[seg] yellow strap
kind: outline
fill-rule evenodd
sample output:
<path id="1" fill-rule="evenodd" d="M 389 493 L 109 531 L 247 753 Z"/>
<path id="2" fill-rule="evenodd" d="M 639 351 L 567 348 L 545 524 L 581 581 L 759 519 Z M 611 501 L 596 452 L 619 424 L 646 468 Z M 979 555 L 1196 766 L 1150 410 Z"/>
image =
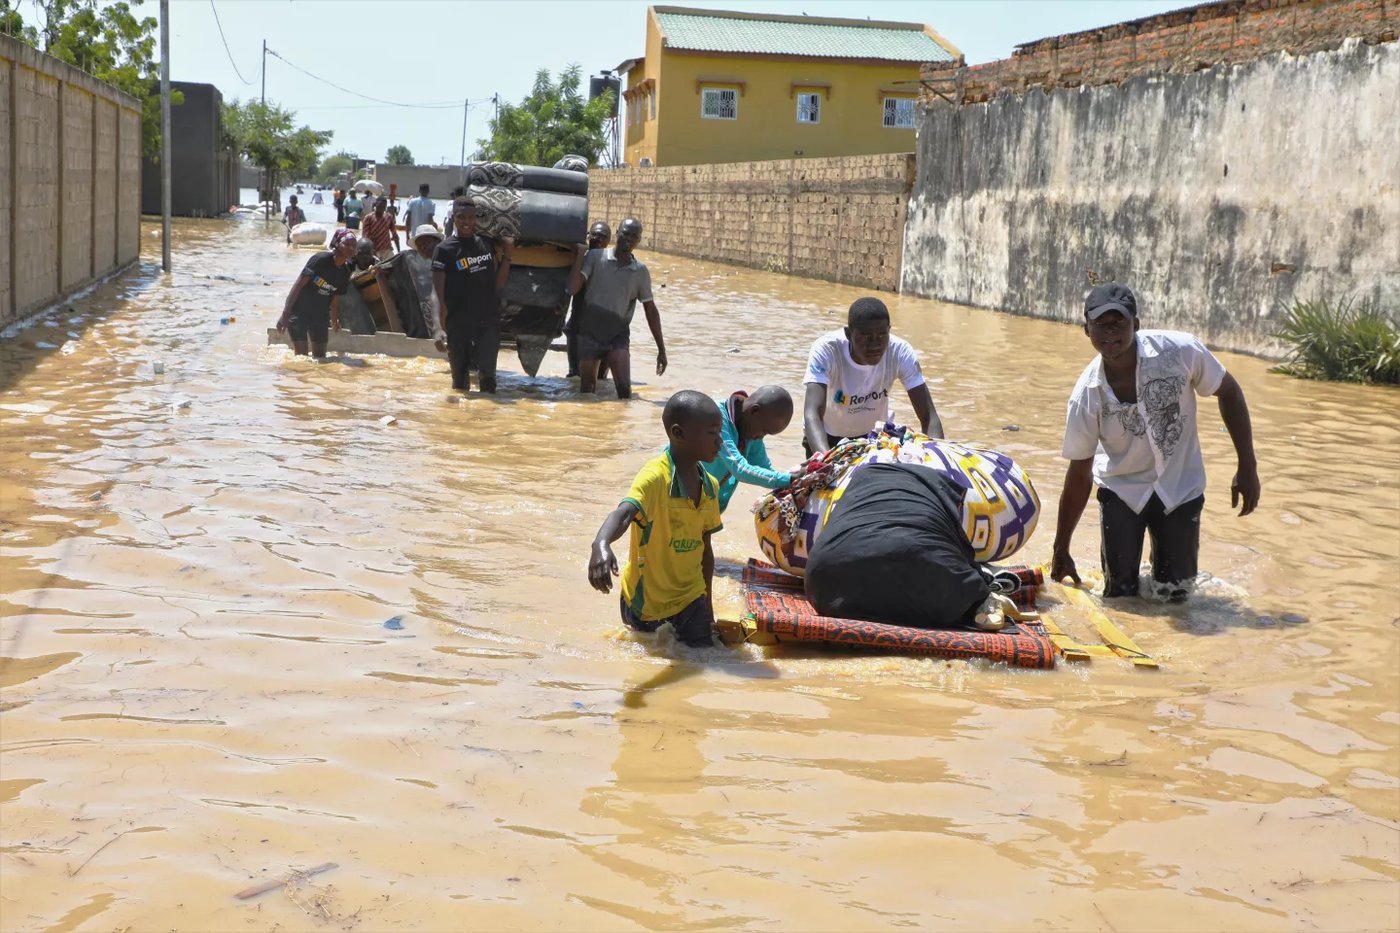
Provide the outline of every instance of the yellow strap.
<path id="1" fill-rule="evenodd" d="M 1067 595 L 1068 601 L 1085 611 L 1105 645 L 1120 657 L 1130 659 L 1136 667 L 1157 669 L 1159 665 L 1153 658 L 1141 649 L 1101 611 L 1087 593 L 1074 586 L 1058 584 Z"/>

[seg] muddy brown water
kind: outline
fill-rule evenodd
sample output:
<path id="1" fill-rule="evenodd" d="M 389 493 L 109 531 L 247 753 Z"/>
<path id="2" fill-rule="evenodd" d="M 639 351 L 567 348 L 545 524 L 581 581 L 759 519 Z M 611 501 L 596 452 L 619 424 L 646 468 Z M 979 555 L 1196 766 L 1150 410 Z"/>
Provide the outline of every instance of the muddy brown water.
<path id="1" fill-rule="evenodd" d="M 143 267 L 0 341 L 0 687 L 0 927 L 6 930 L 479 929 L 1394 929 L 1400 916 L 1400 486 L 1395 392 L 1289 381 L 1254 359 L 1225 355 L 1249 395 L 1265 492 L 1259 513 L 1241 521 L 1227 509 L 1232 449 L 1211 403 L 1200 410 L 1210 481 L 1201 564 L 1216 576 L 1186 608 L 1131 601 L 1110 613 L 1164 668 L 1151 674 L 1114 661 L 1035 674 L 976 664 L 795 650 L 680 653 L 624 635 L 614 601 L 588 589 L 583 568 L 593 531 L 661 440 L 660 404 L 681 386 L 718 394 L 775 380 L 798 390 L 807 346 L 860 293 L 850 288 L 649 254 L 674 363 L 629 403 L 575 399 L 556 353 L 535 381 L 507 372 L 499 399 L 451 399 L 444 363 L 371 358 L 310 363 L 264 341 L 301 259 L 257 222 L 177 222 L 176 272 L 160 276 L 154 227 L 143 227 Z M 895 330 L 917 346 L 949 435 L 993 444 L 1015 456 L 1037 483 L 1046 513 L 1023 558 L 1047 559 L 1063 465 L 1057 458 L 1065 398 L 1091 349 L 1072 327 L 894 297 Z M 718 541 L 720 610 L 738 612 L 737 567 L 756 550 L 742 492 Z M 245 901 L 237 891 L 331 861 L 339 867 Z M 1097 563 L 1093 507 L 1075 539 L 1081 569 Z M 779 464 L 800 458 L 797 426 L 770 446 Z M 650 340 L 639 323 L 633 348 L 646 374 Z"/>

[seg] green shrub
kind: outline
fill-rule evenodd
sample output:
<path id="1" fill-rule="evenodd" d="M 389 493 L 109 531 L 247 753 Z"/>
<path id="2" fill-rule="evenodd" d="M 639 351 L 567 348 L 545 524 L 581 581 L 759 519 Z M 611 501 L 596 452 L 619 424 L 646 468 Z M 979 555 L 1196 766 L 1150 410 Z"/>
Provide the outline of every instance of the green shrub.
<path id="1" fill-rule="evenodd" d="M 1276 335 L 1290 348 L 1284 360 L 1273 370 L 1303 378 L 1381 384 L 1400 384 L 1400 332 L 1393 317 L 1381 309 L 1375 300 L 1315 298 L 1309 301 L 1296 300 Z"/>

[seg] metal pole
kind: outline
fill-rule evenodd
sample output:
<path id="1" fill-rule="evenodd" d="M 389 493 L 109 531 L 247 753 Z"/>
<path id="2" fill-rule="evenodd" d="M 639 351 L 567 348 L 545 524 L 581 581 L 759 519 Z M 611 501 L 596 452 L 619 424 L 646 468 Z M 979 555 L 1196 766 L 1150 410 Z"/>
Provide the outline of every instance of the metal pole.
<path id="1" fill-rule="evenodd" d="M 262 43 L 261 78 L 261 103 L 265 108 L 266 100 L 266 64 L 267 46 L 265 38 Z M 268 177 L 265 168 L 260 173 L 259 198 L 263 201 L 267 200 L 267 190 L 270 186 L 270 177 Z M 270 222 L 270 209 L 264 206 L 265 220 L 265 228 Z"/>
<path id="2" fill-rule="evenodd" d="M 465 186 L 466 182 L 465 161 L 465 149 L 467 130 L 467 123 L 469 107 L 469 102 L 464 99 L 464 113 L 460 161 L 460 170 L 461 178 L 460 183 Z"/>
<path id="3" fill-rule="evenodd" d="M 161 55 L 160 78 L 161 104 L 161 200 L 162 222 L 162 270 L 168 273 L 171 269 L 171 213 L 172 209 L 171 180 L 171 103 L 169 56 L 169 0 L 160 0 L 160 51 Z"/>

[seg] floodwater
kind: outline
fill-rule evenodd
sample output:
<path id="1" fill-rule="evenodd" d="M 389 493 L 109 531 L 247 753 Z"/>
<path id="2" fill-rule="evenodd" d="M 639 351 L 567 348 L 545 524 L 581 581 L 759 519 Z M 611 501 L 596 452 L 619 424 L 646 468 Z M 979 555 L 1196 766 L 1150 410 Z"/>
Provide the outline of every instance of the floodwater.
<path id="1" fill-rule="evenodd" d="M 1152 673 L 1116 660 L 1035 673 L 975 664 L 793 650 L 680 652 L 626 636 L 614 601 L 587 588 L 584 562 L 593 532 L 661 440 L 660 404 L 682 386 L 718 394 L 778 379 L 797 391 L 810 339 L 838 323 L 856 289 L 649 254 L 673 365 L 629 403 L 575 399 L 556 352 L 535 381 L 506 372 L 499 399 L 450 397 L 444 362 L 366 358 L 310 362 L 264 342 L 303 254 L 284 248 L 278 228 L 246 220 L 177 222 L 176 272 L 160 276 L 155 227 L 143 228 L 143 267 L 0 341 L 0 686 L 0 927 L 6 930 L 531 929 L 1383 930 L 1400 921 L 1400 443 L 1395 392 L 1290 381 L 1250 357 L 1224 356 L 1249 393 L 1265 495 L 1258 513 L 1241 521 L 1227 509 L 1232 450 L 1210 403 L 1200 410 L 1210 481 L 1201 565 L 1215 575 L 1187 607 L 1131 601 L 1109 612 L 1164 667 Z M 1073 327 L 894 297 L 895 330 L 917 346 L 949 435 L 1000 446 L 1036 480 L 1046 512 L 1022 558 L 1047 560 L 1063 464 L 1057 459 L 1065 398 L 1091 348 Z M 737 569 L 756 549 L 742 495 L 718 539 L 720 612 L 738 614 Z M 329 862 L 336 867 L 244 901 L 238 891 Z M 1097 563 L 1092 505 L 1074 544 L 1082 570 Z M 797 426 L 770 446 L 779 464 L 800 458 Z M 639 322 L 633 352 L 649 360 L 650 340 Z"/>

